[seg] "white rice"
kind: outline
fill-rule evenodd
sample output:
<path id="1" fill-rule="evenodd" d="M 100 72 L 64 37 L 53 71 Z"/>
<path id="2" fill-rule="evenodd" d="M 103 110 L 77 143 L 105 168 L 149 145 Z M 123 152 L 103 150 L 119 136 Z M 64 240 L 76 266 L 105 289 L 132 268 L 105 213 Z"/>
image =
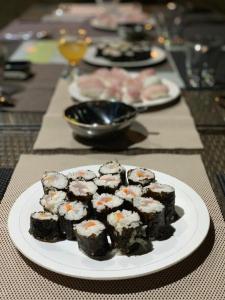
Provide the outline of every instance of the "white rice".
<path id="1" fill-rule="evenodd" d="M 86 220 L 76 225 L 74 225 L 74 229 L 76 230 L 79 235 L 83 236 L 88 237 L 94 234 L 94 235 L 98 236 L 104 229 L 105 231 L 105 225 L 99 221 L 97 220 Z M 88 226 L 87 228 L 87 225 L 92 223 L 93 221 L 93 226 Z"/>
<path id="2" fill-rule="evenodd" d="M 93 179 L 97 176 L 96 175 L 93 171 L 87 170 L 78 170 L 78 171 L 71 173 L 69 173 L 68 178 L 74 180 L 76 180 L 80 178 L 84 178 L 83 179 L 88 181 Z"/>
<path id="3" fill-rule="evenodd" d="M 134 207 L 138 208 L 141 212 L 148 213 L 155 213 L 160 212 L 164 209 L 164 205 L 163 205 L 158 201 L 151 198 L 138 197 L 134 199 L 133 202 Z"/>
<path id="4" fill-rule="evenodd" d="M 155 177 L 154 173 L 150 170 L 145 169 L 141 168 L 137 168 L 133 170 L 132 170 L 129 175 L 129 179 L 130 179 L 135 182 L 138 182 L 142 180 L 149 179 L 154 179 Z"/>
<path id="5" fill-rule="evenodd" d="M 72 181 L 69 185 L 69 191 L 73 193 L 76 196 L 86 196 L 91 194 L 91 195 L 95 194 L 97 190 L 97 186 L 92 182 L 78 181 Z"/>
<path id="6" fill-rule="evenodd" d="M 115 193 L 115 195 L 131 202 L 133 198 L 138 197 L 142 195 L 142 188 L 143 187 L 134 185 L 130 185 L 128 186 L 121 186 Z"/>
<path id="7" fill-rule="evenodd" d="M 116 161 L 111 161 L 109 162 L 108 162 L 101 166 L 99 172 L 100 170 L 101 174 L 117 174 L 121 172 L 122 170 L 122 166 Z"/>
<path id="8" fill-rule="evenodd" d="M 59 205 L 63 203 L 66 199 L 66 193 L 62 191 L 58 191 L 50 190 L 47 195 L 45 195 L 40 199 L 40 203 L 44 208 L 53 213 L 57 213 Z"/>
<path id="9" fill-rule="evenodd" d="M 53 171 L 51 172 L 45 172 L 42 178 L 42 182 L 44 186 L 45 187 L 49 188 L 64 189 L 66 188 L 68 184 L 68 180 L 67 177 L 60 173 Z"/>
<path id="10" fill-rule="evenodd" d="M 109 175 L 104 175 L 100 177 L 95 179 L 94 181 L 97 186 L 103 186 L 113 188 L 117 187 L 120 184 L 121 180 L 120 175 L 113 175 L 107 174 Z"/>
<path id="11" fill-rule="evenodd" d="M 155 182 L 150 184 L 144 188 L 144 192 L 150 189 L 152 191 L 157 193 L 161 193 L 163 192 L 167 193 L 171 193 L 175 191 L 175 189 L 171 186 L 164 184 L 160 184 L 162 183 Z"/>
<path id="12" fill-rule="evenodd" d="M 100 195 L 99 194 L 95 194 L 92 201 L 93 207 L 98 211 L 96 212 L 100 212 L 103 210 L 107 207 L 111 209 L 119 206 L 122 205 L 123 201 L 122 199 L 118 197 L 111 194 L 104 193 Z"/>
<path id="13" fill-rule="evenodd" d="M 137 227 L 141 224 L 139 215 L 137 214 L 139 213 L 129 211 L 127 210 L 123 210 L 121 211 L 117 210 L 117 211 L 112 213 L 107 216 L 107 220 L 110 225 L 114 227 L 117 232 L 119 232 L 119 234 L 122 234 L 123 229 L 126 228 L 133 228 Z M 118 220 L 117 215 L 118 213 L 122 213 L 123 216 L 124 217 Z"/>
<path id="14" fill-rule="evenodd" d="M 83 203 L 76 201 L 72 202 L 63 203 L 59 208 L 58 211 L 60 215 L 61 216 L 65 216 L 63 217 L 67 220 L 73 221 L 74 220 L 79 220 L 86 216 L 87 214 L 87 209 L 85 205 L 83 205 Z"/>
<path id="15" fill-rule="evenodd" d="M 57 221 L 58 220 L 58 216 L 54 214 L 52 214 L 48 212 L 36 212 L 32 214 L 32 216 L 34 219 L 43 220 L 53 220 Z"/>

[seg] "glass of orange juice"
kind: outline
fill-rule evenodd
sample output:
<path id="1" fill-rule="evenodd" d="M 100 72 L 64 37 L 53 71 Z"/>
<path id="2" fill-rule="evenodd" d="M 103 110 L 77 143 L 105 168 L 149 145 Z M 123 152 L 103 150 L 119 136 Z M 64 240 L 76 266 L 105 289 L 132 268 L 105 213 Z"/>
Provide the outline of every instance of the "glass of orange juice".
<path id="1" fill-rule="evenodd" d="M 60 38 L 58 44 L 59 51 L 68 62 L 68 66 L 64 73 L 63 72 L 63 77 L 67 78 L 71 76 L 72 78 L 75 72 L 76 73 L 78 69 L 78 65 L 83 58 L 85 54 L 89 44 L 90 44 L 91 40 L 87 35 L 87 31 L 83 29 L 79 29 L 75 34 L 68 33 L 66 30 L 62 29 L 64 30 L 60 30 Z"/>

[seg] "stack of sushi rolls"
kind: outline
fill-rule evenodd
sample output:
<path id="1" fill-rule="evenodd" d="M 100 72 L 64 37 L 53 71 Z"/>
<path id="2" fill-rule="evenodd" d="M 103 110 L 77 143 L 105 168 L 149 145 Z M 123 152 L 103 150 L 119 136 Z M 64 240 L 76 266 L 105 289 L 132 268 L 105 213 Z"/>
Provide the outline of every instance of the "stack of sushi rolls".
<path id="1" fill-rule="evenodd" d="M 40 201 L 43 211 L 33 212 L 30 217 L 30 233 L 36 238 L 45 242 L 56 242 L 65 239 L 73 241 L 77 240 L 79 248 L 90 257 L 99 259 L 107 254 L 111 254 L 118 250 L 121 254 L 128 255 L 137 255 L 152 251 L 152 241 L 157 240 L 162 240 L 169 237 L 173 234 L 174 229 L 170 224 L 174 222 L 175 214 L 175 191 L 173 187 L 165 184 L 157 183 L 154 172 L 145 168 L 135 168 L 127 170 L 117 161 L 109 161 L 99 167 L 98 174 L 90 170 L 78 170 L 67 175 L 55 171 L 45 172 L 41 180 L 44 192 L 44 194 Z"/>
<path id="2" fill-rule="evenodd" d="M 140 219 L 140 217 L 137 212 L 130 211 L 125 209 L 123 210 L 119 210 L 108 215 L 107 220 L 108 225 L 113 247 L 114 247 L 120 250 L 121 254 L 129 255 L 136 254 L 143 254 L 149 252 L 152 248 L 151 241 L 147 239 L 146 226 L 144 226 Z"/>
<path id="3" fill-rule="evenodd" d="M 134 47 L 133 43 L 126 41 L 121 41 L 115 42 L 106 41 L 106 43 L 102 42 L 97 45 L 97 49 L 96 56 L 103 57 L 110 60 L 110 61 L 119 62 L 128 61 L 145 60 L 150 58 L 151 54 L 151 50 L 152 46 L 149 42 L 137 42 Z"/>
<path id="4" fill-rule="evenodd" d="M 56 214 L 58 211 L 59 206 L 66 201 L 67 201 L 67 196 L 66 192 L 57 190 L 49 190 L 47 194 L 43 194 L 45 195 L 40 199 L 40 203 L 43 207 L 45 211 L 52 212 L 50 213 Z"/>
<path id="5" fill-rule="evenodd" d="M 108 214 L 117 210 L 120 209 L 124 208 L 124 200 L 114 195 L 104 193 L 100 195 L 99 194 L 95 194 L 92 200 L 92 204 L 94 212 L 94 216 L 98 219 L 104 221 L 106 220 Z"/>
<path id="6" fill-rule="evenodd" d="M 145 186 L 150 184 L 150 183 L 155 181 L 155 175 L 151 170 L 144 168 L 136 168 L 134 169 L 130 169 L 127 173 L 128 180 L 129 184 L 134 185 L 140 185 L 144 187 Z"/>
<path id="7" fill-rule="evenodd" d="M 71 182 L 70 182 L 68 190 L 68 197 L 71 201 L 75 201 L 75 200 L 83 202 L 89 204 L 93 197 L 93 196 L 97 191 L 97 186 L 91 181 L 76 180 Z"/>
<path id="8" fill-rule="evenodd" d="M 143 188 L 143 196 L 146 197 L 151 197 L 161 202 L 165 207 L 165 216 L 166 224 L 169 224 L 173 222 L 175 217 L 175 190 L 173 187 L 166 184 L 162 184 L 157 182 L 155 182 Z"/>
<path id="9" fill-rule="evenodd" d="M 117 161 L 109 161 L 102 165 L 99 169 L 99 174 L 102 175 L 120 175 L 120 177 L 123 185 L 127 183 L 126 178 L 126 171 L 124 167 Z"/>
<path id="10" fill-rule="evenodd" d="M 124 186 L 123 184 L 115 193 L 115 195 L 124 200 L 124 208 L 131 209 L 133 208 L 133 200 L 137 197 L 143 196 L 142 195 L 142 186 L 138 185 L 130 185 Z"/>
<path id="11" fill-rule="evenodd" d="M 94 183 L 95 183 L 97 187 L 97 191 L 99 194 L 106 193 L 114 194 L 115 192 L 121 185 L 122 184 L 120 175 L 116 174 L 116 175 L 107 174 L 109 175 L 103 175 L 95 179 L 94 178 Z"/>
<path id="12" fill-rule="evenodd" d="M 35 212 L 31 214 L 30 219 L 30 229 L 29 231 L 35 238 L 44 242 L 54 242 L 58 241 L 62 239 L 62 237 L 59 226 L 59 219 L 57 215 L 56 214 L 52 214 L 49 212 L 38 211 L 40 212 Z"/>
<path id="13" fill-rule="evenodd" d="M 45 195 L 46 194 L 51 190 L 55 190 L 66 191 L 68 186 L 68 178 L 64 175 L 61 173 L 53 171 L 49 172 L 45 172 L 41 180 L 43 187 Z"/>
<path id="14" fill-rule="evenodd" d="M 165 224 L 165 207 L 158 201 L 151 198 L 137 197 L 136 197 L 133 202 L 134 207 L 140 216 L 142 221 L 146 226 L 147 224 L 147 234 L 150 239 L 153 240 L 161 239 L 162 230 L 160 229 L 164 228 Z"/>
<path id="15" fill-rule="evenodd" d="M 97 220 L 93 219 L 89 219 L 82 222 L 78 224 L 74 227 L 77 239 L 79 249 L 81 250 L 87 255 L 91 257 L 97 258 L 106 256 L 107 253 L 110 248 L 109 241 L 108 243 L 107 233 L 105 225 L 101 222 Z"/>
<path id="16" fill-rule="evenodd" d="M 84 204 L 83 203 L 78 201 L 73 201 L 75 202 L 65 202 L 59 206 L 58 210 L 59 220 L 60 230 L 64 237 L 69 240 L 76 240 L 76 238 L 74 230 L 74 225 L 79 223 L 88 217 L 88 207 Z"/>

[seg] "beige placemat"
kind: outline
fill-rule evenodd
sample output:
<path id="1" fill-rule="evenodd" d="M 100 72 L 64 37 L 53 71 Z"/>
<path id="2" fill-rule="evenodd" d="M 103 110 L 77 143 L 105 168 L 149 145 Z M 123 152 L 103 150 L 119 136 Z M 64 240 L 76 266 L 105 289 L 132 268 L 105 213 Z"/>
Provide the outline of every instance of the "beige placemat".
<path id="1" fill-rule="evenodd" d="M 104 299 L 163 299 L 167 300 L 182 299 L 224 299 L 225 289 L 224 281 L 225 263 L 225 249 L 224 244 L 225 228 L 221 213 L 205 172 L 200 156 L 196 155 L 168 155 L 158 154 L 131 156 L 94 154 L 86 156 L 61 155 L 41 156 L 23 155 L 20 159 L 1 205 L 0 216 L 0 242 L 1 246 L 0 257 L 0 299 Z M 161 272 L 140 278 L 123 281 L 94 281 L 71 278 L 48 271 L 34 264 L 19 254 L 10 241 L 7 230 L 7 217 L 11 207 L 18 196 L 30 185 L 40 178 L 41 174 L 47 169 L 61 170 L 72 167 L 90 164 L 100 163 L 116 157 L 121 163 L 145 166 L 165 172 L 182 180 L 191 186 L 201 195 L 207 206 L 211 216 L 212 222 L 208 236 L 201 246 L 190 256 L 180 263 Z"/>
<path id="2" fill-rule="evenodd" d="M 139 114 L 137 121 L 120 139 L 110 139 L 108 142 L 104 141 L 104 147 L 106 147 L 118 149 L 118 148 L 135 147 L 153 149 L 201 149 L 202 145 L 200 138 L 195 128 L 194 121 L 183 98 L 176 105 L 157 111 Z M 63 112 L 65 108 L 73 104 L 68 92 L 68 85 L 67 81 L 60 79 L 57 85 L 56 89 L 49 106 L 47 113 L 44 118 L 40 132 L 34 146 L 34 150 L 43 149 L 58 149 L 62 148 L 69 149 L 80 149 L 93 147 L 92 142 L 82 141 L 79 139 L 75 139 L 70 128 L 63 118 Z M 95 142 L 95 147 L 102 147 L 103 145 L 98 146 Z"/>

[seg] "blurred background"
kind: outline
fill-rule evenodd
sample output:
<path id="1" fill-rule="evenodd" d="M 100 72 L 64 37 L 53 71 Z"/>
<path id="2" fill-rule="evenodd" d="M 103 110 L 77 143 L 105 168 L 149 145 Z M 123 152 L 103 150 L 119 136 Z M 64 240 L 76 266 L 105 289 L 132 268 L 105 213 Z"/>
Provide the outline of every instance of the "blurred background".
<path id="1" fill-rule="evenodd" d="M 49 5 L 49 9 L 53 4 L 62 3 L 78 3 L 93 2 L 95 1 L 75 0 L 65 0 L 67 1 L 59 0 L 8 0 L 6 1 L 1 1 L 0 20 L 0 28 L 1 28 L 13 19 L 17 17 L 22 14 L 27 9 L 35 4 L 39 4 L 41 3 Z M 188 1 L 182 0 L 184 1 L 175 1 L 175 2 L 187 5 L 187 3 L 196 7 L 217 10 L 221 12 L 225 12 L 225 0 L 196 0 Z M 157 4 L 166 3 L 169 1 L 159 0 L 147 0 L 137 1 L 137 0 L 133 2 L 137 2 L 144 4 Z M 120 2 L 132 2 L 133 1 L 122 1 Z"/>

